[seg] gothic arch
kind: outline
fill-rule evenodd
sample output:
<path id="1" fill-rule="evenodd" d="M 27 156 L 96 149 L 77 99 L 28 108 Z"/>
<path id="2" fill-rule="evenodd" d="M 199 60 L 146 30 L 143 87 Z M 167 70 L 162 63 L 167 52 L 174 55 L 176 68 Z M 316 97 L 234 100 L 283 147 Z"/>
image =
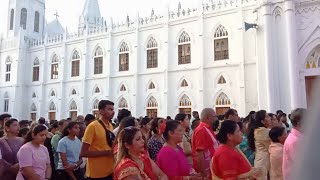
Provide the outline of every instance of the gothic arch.
<path id="1" fill-rule="evenodd" d="M 56 112 L 57 110 L 56 104 L 52 101 L 49 103 L 48 110 L 50 112 Z"/>
<path id="2" fill-rule="evenodd" d="M 40 65 L 40 62 L 38 58 L 36 57 L 34 60 L 33 65 L 36 66 Z"/>
<path id="3" fill-rule="evenodd" d="M 305 61 L 305 68 L 307 69 L 320 68 L 320 44 L 318 45 L 310 51 L 310 52 Z"/>
<path id="4" fill-rule="evenodd" d="M 272 13 L 274 17 L 281 16 L 283 13 L 282 7 L 281 9 L 278 5 L 277 7 L 274 8 L 273 13 Z"/>
<path id="5" fill-rule="evenodd" d="M 189 43 L 192 44 L 194 38 L 192 37 L 194 37 L 192 33 L 190 33 L 192 32 L 188 30 L 190 29 L 183 28 L 177 33 L 176 38 L 175 44 L 176 43 L 177 44 L 181 44 L 179 42 L 180 36 L 181 38 L 182 33 L 185 33 L 183 32 L 187 33 L 190 38 L 190 39 Z"/>
<path id="6" fill-rule="evenodd" d="M 120 97 L 120 99 L 118 101 L 117 105 L 118 109 L 128 109 L 129 108 L 129 104 L 125 97 Z"/>
<path id="7" fill-rule="evenodd" d="M 92 104 L 92 110 L 98 110 L 98 106 L 100 101 L 98 100 L 100 99 L 95 99 Z"/>
<path id="8" fill-rule="evenodd" d="M 192 101 L 190 97 L 191 96 L 189 96 L 185 93 L 183 93 L 178 99 L 178 107 L 192 107 Z"/>
<path id="9" fill-rule="evenodd" d="M 118 44 L 117 50 L 118 54 L 121 53 L 129 53 L 130 55 L 131 47 L 131 46 L 128 40 L 124 39 Z M 121 49 L 125 47 L 126 45 L 127 51 L 122 51 L 126 49 Z"/>
<path id="10" fill-rule="evenodd" d="M 69 105 L 69 109 L 70 111 L 74 111 L 78 110 L 78 107 L 76 102 L 74 101 L 76 100 L 71 100 L 70 104 Z"/>
<path id="11" fill-rule="evenodd" d="M 92 50 L 92 59 L 97 56 L 95 56 L 95 55 L 99 47 L 101 49 L 102 53 L 103 54 L 99 56 L 105 57 L 104 56 L 106 51 L 105 50 L 101 44 L 99 43 L 97 44 L 96 44 L 94 48 Z"/>
<path id="12" fill-rule="evenodd" d="M 92 91 L 92 94 L 102 94 L 102 89 L 97 85 L 95 85 Z"/>
<path id="13" fill-rule="evenodd" d="M 118 86 L 118 92 L 129 92 L 129 87 L 125 81 L 122 81 Z M 122 86 L 124 86 L 126 90 L 125 91 L 121 91 Z"/>
<path id="14" fill-rule="evenodd" d="M 70 58 L 68 59 L 73 60 L 79 59 L 80 61 L 82 57 L 81 52 L 78 48 L 74 48 L 72 51 L 71 55 L 70 53 Z M 79 58 L 76 58 L 76 54 L 78 57 Z"/>
<path id="15" fill-rule="evenodd" d="M 8 55 L 5 61 L 6 64 L 11 63 L 12 63 L 12 58 L 9 56 Z"/>
<path id="16" fill-rule="evenodd" d="M 37 97 L 35 92 L 33 92 L 32 97 L 32 98 L 36 98 Z"/>
<path id="17" fill-rule="evenodd" d="M 78 92 L 75 88 L 71 88 L 70 95 L 77 95 L 78 93 Z"/>
<path id="18" fill-rule="evenodd" d="M 212 41 L 217 38 L 215 38 L 215 33 L 217 32 L 218 28 L 222 26 L 227 32 L 229 34 L 225 37 L 228 37 L 230 40 L 231 34 L 231 28 L 224 23 L 219 21 L 219 22 L 214 25 L 211 31 L 211 39 Z"/>
<path id="19" fill-rule="evenodd" d="M 215 101 L 215 106 L 231 106 L 231 101 L 229 97 L 228 97 L 226 93 L 222 92 L 218 92 L 220 93 L 216 96 Z"/>
<path id="20" fill-rule="evenodd" d="M 188 78 L 184 77 L 182 77 L 178 82 L 178 89 L 183 88 L 190 88 L 191 86 L 191 82 Z M 185 83 L 186 82 L 187 84 L 187 86 L 182 86 L 184 82 Z"/>
<path id="21" fill-rule="evenodd" d="M 161 43 L 160 44 L 160 40 L 155 36 L 156 35 L 150 34 L 145 41 L 144 45 L 145 43 L 145 48 L 148 49 L 149 49 L 148 46 L 151 39 L 153 38 L 157 45 L 155 45 L 157 46 L 152 48 L 159 48 Z"/>
<path id="22" fill-rule="evenodd" d="M 60 62 L 60 58 L 57 53 L 53 52 L 55 53 L 52 53 L 50 60 L 50 64 L 55 63 L 59 63 Z"/>
<path id="23" fill-rule="evenodd" d="M 215 79 L 215 84 L 219 84 L 219 81 L 222 76 L 225 80 L 227 82 L 224 84 L 231 84 L 231 82 L 228 75 L 224 72 L 222 72 L 218 74 Z"/>
<path id="24" fill-rule="evenodd" d="M 49 97 L 57 97 L 57 94 L 55 90 L 53 89 L 51 89 L 49 93 Z"/>
<path id="25" fill-rule="evenodd" d="M 5 92 L 4 95 L 4 99 L 8 99 L 9 97 L 9 96 L 8 92 Z"/>
<path id="26" fill-rule="evenodd" d="M 146 107 L 149 108 L 158 108 L 158 101 L 157 100 L 154 96 L 150 96 L 147 100 Z"/>
<path id="27" fill-rule="evenodd" d="M 36 103 L 32 103 L 31 108 L 30 107 L 31 112 L 37 112 L 37 108 L 35 104 Z"/>

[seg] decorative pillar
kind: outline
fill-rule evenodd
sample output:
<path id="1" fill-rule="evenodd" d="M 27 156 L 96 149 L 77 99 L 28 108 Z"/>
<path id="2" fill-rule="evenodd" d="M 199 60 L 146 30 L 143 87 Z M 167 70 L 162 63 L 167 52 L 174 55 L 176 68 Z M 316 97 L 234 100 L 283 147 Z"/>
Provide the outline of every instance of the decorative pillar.
<path id="1" fill-rule="evenodd" d="M 296 34 L 295 13 L 294 14 L 295 7 L 294 3 L 292 0 L 288 0 L 284 2 L 285 20 L 286 34 L 288 58 L 289 73 L 291 104 L 291 109 L 302 107 L 302 104 L 299 98 L 300 98 L 299 93 L 299 72 L 296 65 L 298 61 L 298 56 L 297 45 Z"/>
<path id="2" fill-rule="evenodd" d="M 272 44 L 272 23 L 271 8 L 271 4 L 267 3 L 263 4 L 261 9 L 262 11 L 262 26 L 264 46 L 264 65 L 266 69 L 266 78 L 265 76 L 266 86 L 267 106 L 265 107 L 259 107 L 265 109 L 270 112 L 274 112 L 278 109 L 276 109 L 275 100 L 275 90 L 273 85 L 274 83 L 274 79 L 272 71 L 273 71 L 273 60 L 274 62 L 273 53 L 274 55 Z M 263 81 L 259 83 L 264 83 Z M 262 80 L 261 78 L 260 81 Z"/>

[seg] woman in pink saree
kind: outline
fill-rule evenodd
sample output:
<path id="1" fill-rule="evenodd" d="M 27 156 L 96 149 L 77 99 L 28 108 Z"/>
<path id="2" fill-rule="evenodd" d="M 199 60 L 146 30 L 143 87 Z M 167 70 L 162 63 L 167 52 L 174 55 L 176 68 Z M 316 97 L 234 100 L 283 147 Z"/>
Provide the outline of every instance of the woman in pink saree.
<path id="1" fill-rule="evenodd" d="M 164 139 L 165 137 L 166 142 L 158 154 L 157 159 L 157 164 L 162 171 L 169 177 L 169 180 L 184 180 L 182 179 L 199 180 L 203 178 L 197 175 L 196 175 L 189 162 L 182 148 L 178 144 L 182 142 L 182 140 L 184 133 L 184 129 L 181 125 L 179 121 L 169 120 L 171 121 L 166 122 L 166 126 L 163 135 Z"/>

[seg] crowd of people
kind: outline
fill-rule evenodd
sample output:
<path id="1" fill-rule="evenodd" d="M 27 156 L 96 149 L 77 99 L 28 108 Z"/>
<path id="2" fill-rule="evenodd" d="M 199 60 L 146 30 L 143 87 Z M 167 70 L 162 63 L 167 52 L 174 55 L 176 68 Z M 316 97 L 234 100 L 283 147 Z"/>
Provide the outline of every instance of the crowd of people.
<path id="1" fill-rule="evenodd" d="M 235 109 L 230 109 L 223 115 L 219 115 L 211 108 L 204 108 L 200 114 L 192 111 L 192 115 L 181 113 L 177 114 L 172 120 L 169 116 L 165 118 L 154 118 L 146 117 L 134 118 L 129 110 L 124 109 L 120 110 L 114 122 L 114 103 L 107 100 L 100 100 L 99 105 L 100 118 L 89 114 L 84 117 L 80 115 L 74 122 L 71 118 L 47 122 L 44 118 L 40 118 L 37 122 L 19 121 L 7 114 L 0 115 L 0 136 L 0 180 L 7 180 L 84 180 L 112 180 L 202 180 L 213 179 L 236 180 L 241 179 L 272 180 L 290 180 L 292 175 L 291 167 L 296 164 L 295 156 L 297 143 L 303 139 L 303 133 L 302 129 L 307 111 L 299 108 L 294 110 L 288 116 L 280 110 L 275 114 L 269 113 L 264 110 L 250 112 L 247 117 L 241 119 Z"/>

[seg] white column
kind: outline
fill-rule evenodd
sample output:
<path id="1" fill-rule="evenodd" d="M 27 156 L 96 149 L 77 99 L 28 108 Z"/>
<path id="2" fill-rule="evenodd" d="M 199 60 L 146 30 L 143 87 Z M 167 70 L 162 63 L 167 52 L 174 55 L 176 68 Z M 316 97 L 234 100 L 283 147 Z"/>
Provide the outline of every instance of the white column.
<path id="1" fill-rule="evenodd" d="M 202 3 L 197 6 L 202 8 L 199 8 L 199 21 L 198 19 L 199 25 L 199 47 L 197 48 L 198 50 L 198 56 L 200 61 L 199 78 L 199 89 L 196 89 L 200 92 L 195 95 L 198 95 L 199 100 L 196 103 L 192 102 L 193 106 L 195 104 L 193 107 L 192 111 L 196 111 L 201 112 L 204 107 L 206 107 L 204 101 L 205 103 L 204 97 L 205 99 L 204 91 L 205 85 L 204 80 L 205 82 L 204 61 L 204 52 L 205 54 L 204 47 L 204 31 L 203 12 Z M 191 63 L 195 64 L 196 59 L 191 59 Z M 196 100 L 196 99 L 197 98 L 193 99 Z M 192 49 L 192 44 L 191 47 Z"/>
<path id="2" fill-rule="evenodd" d="M 262 26 L 264 45 L 264 65 L 266 69 L 266 75 L 265 82 L 263 82 L 263 79 L 259 79 L 260 83 L 266 83 L 266 85 L 267 107 L 259 107 L 262 108 L 267 108 L 265 109 L 270 112 L 274 112 L 278 109 L 276 109 L 275 100 L 275 89 L 273 88 L 274 80 L 272 70 L 273 72 L 273 53 L 274 53 L 272 49 L 272 22 L 271 9 L 270 4 L 264 4 L 262 7 L 262 22 L 263 22 Z"/>
<path id="3" fill-rule="evenodd" d="M 301 99 L 299 95 L 299 73 L 298 69 L 296 65 L 298 64 L 298 53 L 297 49 L 296 30 L 295 18 L 294 7 L 294 2 L 290 0 L 291 1 L 285 1 L 284 4 L 285 13 L 286 29 L 287 49 L 288 47 L 287 53 L 288 51 L 289 73 L 290 88 L 291 102 L 291 109 L 302 107 Z"/>

